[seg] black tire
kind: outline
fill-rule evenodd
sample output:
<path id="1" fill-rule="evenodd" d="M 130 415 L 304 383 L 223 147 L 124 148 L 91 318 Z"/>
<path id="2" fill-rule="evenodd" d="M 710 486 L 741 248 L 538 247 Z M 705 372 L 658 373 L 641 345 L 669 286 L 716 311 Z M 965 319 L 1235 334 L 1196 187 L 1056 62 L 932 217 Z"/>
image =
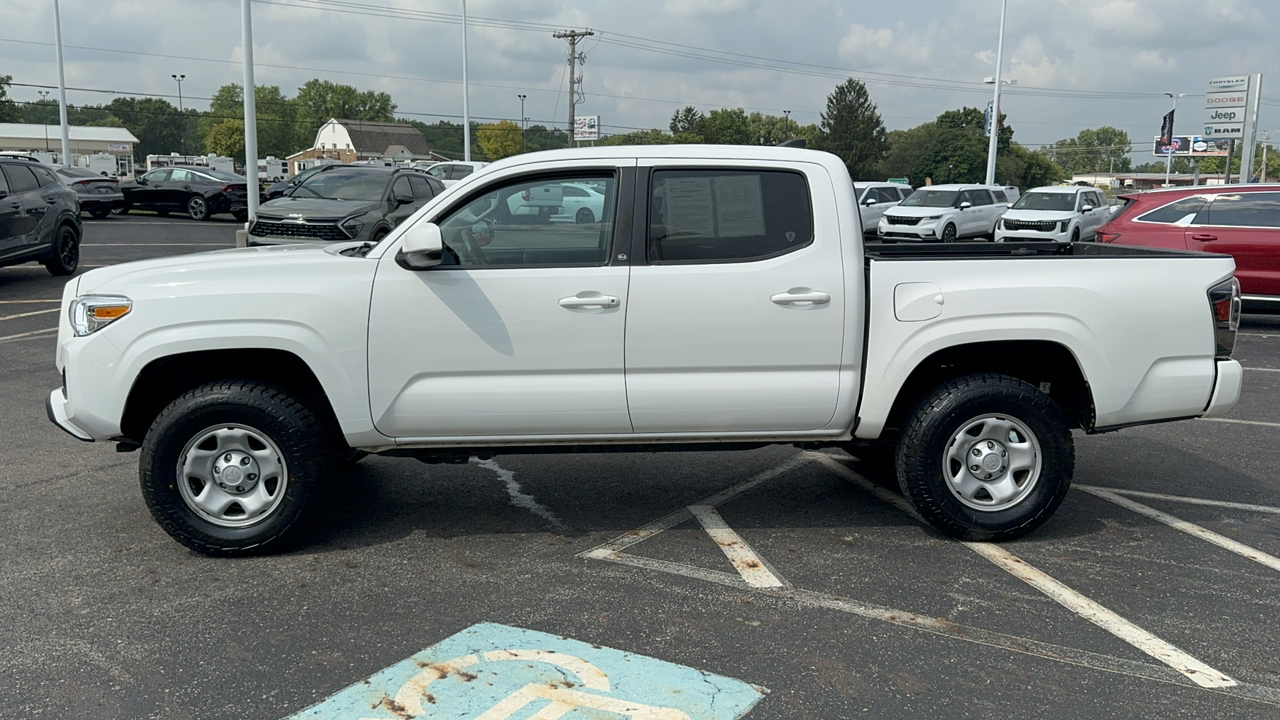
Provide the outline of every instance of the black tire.
<path id="1" fill-rule="evenodd" d="M 75 227 L 67 222 L 58 227 L 55 233 L 51 256 L 42 262 L 52 276 L 68 276 L 74 274 L 78 267 L 80 252 L 80 239 L 79 234 Z"/>
<path id="2" fill-rule="evenodd" d="M 951 243 L 956 241 L 957 235 L 956 227 L 952 224 L 948 223 L 944 228 L 941 237 L 941 241 L 945 243 Z"/>
<path id="3" fill-rule="evenodd" d="M 371 234 L 369 242 L 376 244 L 385 238 L 391 231 L 385 228 L 383 229 L 376 230 Z"/>
<path id="4" fill-rule="evenodd" d="M 1073 229 L 1070 240 L 1072 243 L 1076 243 L 1080 242 L 1081 233 L 1079 227 Z"/>
<path id="5" fill-rule="evenodd" d="M 111 213 L 118 215 L 128 215 L 132 207 L 128 205 L 122 205 L 118 207 L 113 209 Z"/>
<path id="6" fill-rule="evenodd" d="M 112 213 L 111 208 L 107 207 L 100 207 L 98 208 L 94 208 L 88 211 L 90 216 L 96 219 L 103 219 Z"/>
<path id="7" fill-rule="evenodd" d="M 940 385 L 915 406 L 900 437 L 895 458 L 900 488 L 917 512 L 941 532 L 960 539 L 1001 541 L 1019 537 L 1039 527 L 1054 513 L 1069 489 L 1074 470 L 1074 447 L 1067 419 L 1055 402 L 1031 384 L 1004 374 L 986 373 L 958 377 Z M 964 503 L 945 478 L 952 439 L 978 418 L 986 416 L 1014 419 L 1030 430 L 1039 450 L 1038 474 L 1027 478 L 1033 484 L 1009 506 L 992 510 L 976 509 Z M 960 465 L 959 472 L 969 472 Z"/>
<path id="8" fill-rule="evenodd" d="M 591 210 L 587 208 L 581 208 L 576 212 L 575 221 L 579 224 L 587 224 L 595 222 L 595 217 Z"/>
<path id="9" fill-rule="evenodd" d="M 287 548 L 299 535 L 306 512 L 334 459 L 333 434 L 309 408 L 279 388 L 249 381 L 228 380 L 206 384 L 181 395 L 160 413 L 148 431 L 142 447 L 139 470 L 142 493 L 154 519 L 171 537 L 190 549 L 210 556 L 230 556 L 268 553 Z M 278 449 L 287 471 L 279 481 L 286 485 L 275 490 L 281 496 L 259 519 L 240 527 L 226 527 L 196 513 L 177 484 L 185 481 L 195 494 L 194 481 L 179 475 L 180 464 L 189 444 L 223 425 L 245 427 L 270 440 Z"/>
<path id="10" fill-rule="evenodd" d="M 198 221 L 207 221 L 211 215 L 209 203 L 207 199 L 200 195 L 192 195 L 188 200 L 186 206 L 187 213 L 191 219 Z"/>

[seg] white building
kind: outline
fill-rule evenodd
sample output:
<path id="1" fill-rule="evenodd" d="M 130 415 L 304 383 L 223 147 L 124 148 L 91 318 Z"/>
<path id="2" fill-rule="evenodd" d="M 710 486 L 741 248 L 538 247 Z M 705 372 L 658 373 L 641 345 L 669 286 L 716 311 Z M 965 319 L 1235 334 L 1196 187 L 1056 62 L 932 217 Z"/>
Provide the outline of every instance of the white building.
<path id="1" fill-rule="evenodd" d="M 106 153 L 117 157 L 121 175 L 131 172 L 135 145 L 140 141 L 125 128 L 109 127 L 71 126 L 69 130 L 71 158 L 69 164 L 76 166 L 79 156 L 92 156 Z M 62 164 L 61 151 L 61 126 L 57 125 L 14 123 L 0 123 L 0 150 L 50 154 L 54 157 L 57 164 Z"/>

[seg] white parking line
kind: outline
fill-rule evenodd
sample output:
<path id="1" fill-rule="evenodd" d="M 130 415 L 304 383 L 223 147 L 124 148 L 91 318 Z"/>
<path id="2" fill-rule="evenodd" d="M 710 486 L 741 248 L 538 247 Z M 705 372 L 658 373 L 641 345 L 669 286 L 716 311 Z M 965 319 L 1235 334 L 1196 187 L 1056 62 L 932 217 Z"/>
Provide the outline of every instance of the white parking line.
<path id="1" fill-rule="evenodd" d="M 1244 367 L 1245 370 L 1255 371 L 1262 372 L 1280 372 L 1280 369 L 1267 368 L 1249 367 Z"/>
<path id="2" fill-rule="evenodd" d="M 234 247 L 234 241 L 231 242 L 207 243 L 81 243 L 81 247 L 180 247 L 197 246 Z"/>
<path id="3" fill-rule="evenodd" d="M 1173 528 L 1206 541 L 1277 571 L 1280 571 L 1280 558 L 1255 549 L 1195 524 L 1100 488 L 1082 486 L 1082 490 L 1165 524 Z"/>
<path id="4" fill-rule="evenodd" d="M 33 299 L 34 300 L 0 300 L 0 304 L 20 304 L 43 303 L 60 303 L 61 299 L 41 299 L 37 300 Z"/>
<path id="5" fill-rule="evenodd" d="M 1274 514 L 1280 514 L 1280 507 L 1241 503 L 1172 495 L 1125 489 L 1078 484 L 1074 484 L 1074 487 L 1086 490 L 1094 489 L 1107 491 L 1111 493 L 1192 504 L 1233 509 L 1251 512 Z"/>
<path id="6" fill-rule="evenodd" d="M 57 327 L 27 332 L 4 336 L 0 336 L 0 341 L 5 341 L 24 338 L 44 334 L 56 332 Z"/>
<path id="7" fill-rule="evenodd" d="M 1226 423 L 1252 425 L 1270 427 L 1280 427 L 1280 423 L 1272 422 L 1244 420 L 1224 418 L 1199 418 L 1203 421 Z"/>
<path id="8" fill-rule="evenodd" d="M 1200 686 L 1207 688 L 1221 688 L 1238 685 L 1235 680 L 1203 663 L 1032 566 L 1003 548 L 990 543 L 961 541 L 963 545 L 1025 582 L 1066 608 L 1140 650 L 1168 665 Z M 920 519 L 906 500 L 876 485 L 828 455 L 809 452 L 810 456 L 822 465 L 867 491 Z"/>
<path id="9" fill-rule="evenodd" d="M 1237 335 L 1252 337 L 1268 338 L 1271 339 L 1280 338 L 1280 335 L 1256 333 L 1238 332 Z"/>
<path id="10" fill-rule="evenodd" d="M 49 313 L 58 312 L 61 308 L 53 308 L 51 309 L 47 309 L 23 313 L 0 317 L 0 321 L 5 321 Z"/>
<path id="11" fill-rule="evenodd" d="M 712 506 L 702 505 L 694 505 L 687 508 L 699 522 L 707 533 L 717 544 L 745 581 L 754 587 L 781 587 L 786 584 L 776 576 L 749 544 L 732 529 Z"/>

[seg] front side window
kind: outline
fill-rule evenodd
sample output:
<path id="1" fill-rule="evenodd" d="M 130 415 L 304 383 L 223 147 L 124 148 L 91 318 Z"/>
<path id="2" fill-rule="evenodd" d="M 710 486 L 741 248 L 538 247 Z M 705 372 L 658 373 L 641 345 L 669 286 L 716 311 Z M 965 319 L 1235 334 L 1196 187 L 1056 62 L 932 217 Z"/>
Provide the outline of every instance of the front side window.
<path id="1" fill-rule="evenodd" d="M 895 203 L 899 201 L 899 197 L 895 188 L 878 188 L 876 191 L 879 203 Z"/>
<path id="2" fill-rule="evenodd" d="M 419 200 L 428 200 L 434 197 L 435 192 L 429 180 L 425 177 L 413 176 L 408 176 L 408 180 L 413 190 L 414 197 Z"/>
<path id="3" fill-rule="evenodd" d="M 171 172 L 169 169 L 160 169 L 148 173 L 143 176 L 142 179 L 149 183 L 163 182 L 168 180 Z"/>
<path id="4" fill-rule="evenodd" d="M 430 167 L 426 172 L 431 175 L 438 178 L 447 178 L 450 167 L 452 167 L 449 165 L 438 164 Z"/>
<path id="5" fill-rule="evenodd" d="M 1205 205 L 1193 222 L 1197 225 L 1280 228 L 1280 193 L 1264 192 L 1218 194 L 1212 202 Z"/>
<path id="6" fill-rule="evenodd" d="M 908 198 L 901 203 L 902 206 L 937 207 L 942 208 L 958 206 L 958 199 L 959 192 L 952 190 L 932 190 L 921 188 L 912 193 Z"/>
<path id="7" fill-rule="evenodd" d="M 613 174 L 516 181 L 490 190 L 453 210 L 439 223 L 445 244 L 444 264 L 471 268 L 494 267 L 583 266 L 603 265 L 607 262 L 613 240 L 617 182 Z M 565 187 L 586 183 L 599 184 L 602 193 L 583 206 L 592 210 L 594 222 L 578 222 L 576 215 L 564 209 Z"/>
<path id="8" fill-rule="evenodd" d="M 402 175 L 395 180 L 392 187 L 392 198 L 395 199 L 405 196 L 412 198 L 414 195 L 408 177 Z"/>
<path id="9" fill-rule="evenodd" d="M 1204 196 L 1195 196 L 1176 201 L 1145 214 L 1135 219 L 1140 222 L 1167 224 L 1175 224 L 1195 216 L 1207 204 Z"/>
<path id="10" fill-rule="evenodd" d="M 762 170 L 714 170 L 658 170 L 652 176 L 649 211 L 648 260 L 654 264 L 740 262 L 764 259 L 784 254 L 811 244 L 815 235 L 808 188 L 804 176 L 797 172 Z"/>
<path id="11" fill-rule="evenodd" d="M 993 204 L 991 193 L 986 190 L 971 190 L 974 205 L 980 206 Z"/>

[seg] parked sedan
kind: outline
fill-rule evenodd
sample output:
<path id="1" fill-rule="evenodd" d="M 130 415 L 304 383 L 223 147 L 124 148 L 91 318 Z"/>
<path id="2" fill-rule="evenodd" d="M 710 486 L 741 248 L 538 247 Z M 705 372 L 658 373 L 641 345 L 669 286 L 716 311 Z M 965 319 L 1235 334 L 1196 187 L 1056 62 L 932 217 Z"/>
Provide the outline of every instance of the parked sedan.
<path id="1" fill-rule="evenodd" d="M 175 166 L 150 171 L 134 181 L 122 183 L 123 201 L 122 213 L 135 209 L 153 210 L 163 216 L 175 211 L 184 212 L 195 220 L 208 220 L 213 214 L 230 213 L 239 221 L 247 219 L 247 180 L 243 176 L 203 167 Z"/>
<path id="2" fill-rule="evenodd" d="M 267 245 L 358 240 L 376 242 L 382 239 L 399 223 L 444 190 L 443 184 L 437 179 L 414 169 L 343 165 L 331 165 L 307 178 L 286 196 L 267 202 L 259 208 L 255 222 L 248 232 L 249 245 Z"/>
<path id="3" fill-rule="evenodd" d="M 551 222 L 570 222 L 585 224 L 596 222 L 604 217 L 605 196 L 598 186 L 587 183 L 573 183 L 553 182 L 543 185 L 536 185 L 520 193 L 511 195 L 506 201 L 512 222 L 544 223 Z"/>
<path id="4" fill-rule="evenodd" d="M 58 167 L 54 169 L 60 180 L 78 194 L 81 210 L 98 219 L 105 218 L 111 211 L 123 206 L 123 196 L 117 180 L 81 168 L 69 167 Z"/>

